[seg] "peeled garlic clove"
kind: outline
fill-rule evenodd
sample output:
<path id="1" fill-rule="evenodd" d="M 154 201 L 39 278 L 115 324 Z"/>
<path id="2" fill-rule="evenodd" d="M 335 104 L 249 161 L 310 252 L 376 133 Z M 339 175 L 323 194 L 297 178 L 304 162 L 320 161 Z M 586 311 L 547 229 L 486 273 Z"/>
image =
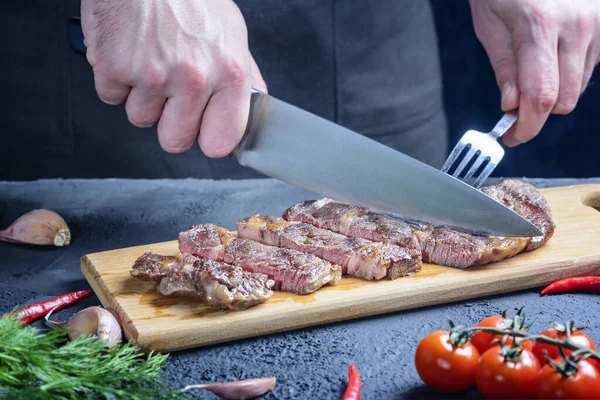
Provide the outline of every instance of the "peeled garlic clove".
<path id="1" fill-rule="evenodd" d="M 52 312 L 46 316 L 46 321 L 54 325 L 62 328 L 68 331 L 68 337 L 72 340 L 82 335 L 88 335 L 93 334 L 113 345 L 120 343 L 122 339 L 122 330 L 117 320 L 111 312 L 101 307 L 93 306 L 85 309 L 77 313 L 66 321 L 62 322 L 50 321 L 49 318 Z"/>
<path id="2" fill-rule="evenodd" d="M 71 239 L 71 233 L 65 221 L 60 215 L 53 211 L 42 209 L 36 209 L 23 215 L 14 222 L 6 229 L 0 232 L 0 240 L 9 242 L 24 243 L 39 245 L 45 245 L 64 246 L 69 244 Z"/>
<path id="3" fill-rule="evenodd" d="M 191 389 L 199 389 L 211 391 L 216 395 L 223 399 L 230 400 L 236 400 L 255 399 L 273 390 L 276 383 L 276 377 L 265 377 L 231 382 L 193 385 L 189 385 L 180 390 L 184 392 Z"/>

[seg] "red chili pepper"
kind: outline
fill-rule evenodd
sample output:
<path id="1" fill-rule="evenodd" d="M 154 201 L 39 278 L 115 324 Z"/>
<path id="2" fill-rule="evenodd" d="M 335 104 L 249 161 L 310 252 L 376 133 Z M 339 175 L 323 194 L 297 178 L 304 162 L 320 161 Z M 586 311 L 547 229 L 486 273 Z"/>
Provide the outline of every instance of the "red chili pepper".
<path id="1" fill-rule="evenodd" d="M 558 293 L 570 291 L 580 291 L 585 292 L 600 293 L 600 276 L 587 276 L 581 277 L 568 278 L 557 281 L 549 285 L 544 289 L 542 290 L 541 295 Z"/>
<path id="2" fill-rule="evenodd" d="M 52 309 L 59 310 L 93 293 L 92 290 L 83 290 L 62 295 L 49 300 L 32 304 L 23 308 L 16 313 L 21 319 L 22 323 L 26 325 L 39 318 L 46 316 Z"/>
<path id="3" fill-rule="evenodd" d="M 360 400 L 361 382 L 360 376 L 358 370 L 354 365 L 350 365 L 348 370 L 349 380 L 347 388 L 342 399 L 343 400 Z"/>

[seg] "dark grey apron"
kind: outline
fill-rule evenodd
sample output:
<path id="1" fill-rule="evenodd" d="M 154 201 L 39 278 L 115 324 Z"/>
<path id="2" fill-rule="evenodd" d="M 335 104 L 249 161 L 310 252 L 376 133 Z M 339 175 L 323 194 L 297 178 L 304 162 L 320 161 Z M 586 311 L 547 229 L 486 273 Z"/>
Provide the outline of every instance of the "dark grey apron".
<path id="1" fill-rule="evenodd" d="M 447 149 L 446 125 L 442 104 L 441 78 L 433 19 L 428 1 L 419 0 L 237 0 L 248 25 L 251 50 L 273 95 L 345 126 L 432 165 L 440 167 Z M 129 124 L 123 106 L 107 106 L 98 99 L 94 89 L 92 72 L 84 57 L 73 52 L 67 38 L 67 22 L 70 17 L 79 15 L 79 0 L 48 1 L 37 0 L 24 2 L 7 2 L 0 16 L 0 55 L 0 113 L 2 132 L 0 151 L 0 180 L 23 180 L 54 177 L 203 178 L 236 178 L 259 177 L 257 173 L 241 167 L 231 158 L 215 160 L 204 157 L 197 146 L 186 154 L 178 155 L 166 154 L 159 146 L 155 129 L 138 129 Z"/>

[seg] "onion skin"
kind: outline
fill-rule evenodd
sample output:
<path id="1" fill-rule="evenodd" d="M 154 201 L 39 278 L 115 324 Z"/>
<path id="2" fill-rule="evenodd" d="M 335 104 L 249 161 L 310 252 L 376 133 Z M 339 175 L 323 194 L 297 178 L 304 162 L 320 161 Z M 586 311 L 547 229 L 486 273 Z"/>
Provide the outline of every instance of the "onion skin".
<path id="1" fill-rule="evenodd" d="M 0 231 L 0 241 L 40 245 L 53 245 L 59 247 L 69 245 L 71 238 L 71 232 L 64 219 L 57 213 L 53 211 L 44 209 L 37 209 L 24 214 L 4 230 Z"/>

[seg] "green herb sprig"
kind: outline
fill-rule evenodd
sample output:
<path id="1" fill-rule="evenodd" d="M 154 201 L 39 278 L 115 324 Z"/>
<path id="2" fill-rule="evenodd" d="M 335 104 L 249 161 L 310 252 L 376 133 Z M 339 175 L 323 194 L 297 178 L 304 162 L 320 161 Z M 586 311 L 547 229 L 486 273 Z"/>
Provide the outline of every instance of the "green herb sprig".
<path id="1" fill-rule="evenodd" d="M 127 343 L 110 351 L 106 342 L 93 336 L 81 336 L 69 342 L 66 331 L 60 330 L 41 331 L 31 326 L 22 326 L 16 317 L 4 316 L 0 318 L 0 399 L 132 399 L 170 399 L 187 398 L 179 392 L 166 390 L 160 378 L 160 370 L 168 356 L 154 353 L 146 354 L 141 353 L 138 348 Z"/>

